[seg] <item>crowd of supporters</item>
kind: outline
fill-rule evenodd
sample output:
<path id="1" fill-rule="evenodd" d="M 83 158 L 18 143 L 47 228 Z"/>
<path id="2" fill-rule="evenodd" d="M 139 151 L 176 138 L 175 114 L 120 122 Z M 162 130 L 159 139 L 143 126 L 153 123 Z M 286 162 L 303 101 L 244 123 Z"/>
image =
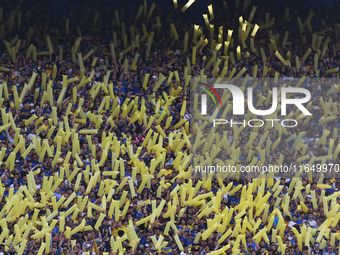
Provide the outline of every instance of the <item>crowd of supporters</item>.
<path id="1" fill-rule="evenodd" d="M 32 238 L 36 232 L 43 230 L 43 219 L 54 211 L 53 198 L 63 201 L 76 192 L 75 198 L 66 206 L 61 205 L 56 216 L 51 219 L 57 221 L 51 230 L 49 251 L 43 254 L 97 254 L 114 254 L 111 238 L 123 237 L 121 253 L 146 255 L 157 254 L 205 255 L 231 244 L 224 253 L 230 255 L 238 234 L 233 233 L 222 242 L 217 242 L 229 228 L 234 230 L 238 224 L 236 218 L 241 200 L 241 190 L 232 195 L 222 194 L 220 208 L 201 218 L 202 204 L 186 206 L 179 193 L 174 217 L 163 217 L 169 209 L 167 203 L 173 203 L 177 186 L 188 185 L 190 177 L 177 176 L 181 171 L 173 165 L 178 155 L 190 155 L 192 147 L 186 144 L 178 152 L 169 140 L 170 133 L 187 132 L 184 125 L 174 128 L 183 119 L 191 120 L 193 115 L 190 105 L 190 85 L 186 86 L 185 76 L 193 82 L 202 70 L 208 78 L 220 77 L 225 63 L 221 61 L 217 75 L 213 75 L 213 65 L 205 69 L 208 62 L 214 55 L 210 35 L 204 23 L 200 24 L 208 44 L 197 49 L 196 63 L 190 65 L 190 77 L 186 75 L 187 59 L 192 60 L 192 46 L 197 43 L 191 40 L 197 20 L 192 20 L 188 11 L 182 12 L 170 3 L 168 10 L 162 10 L 157 4 L 149 20 L 144 14 L 136 21 L 139 5 L 110 7 L 88 2 L 81 6 L 69 5 L 66 19 L 58 19 L 52 16 L 49 9 L 37 3 L 32 5 L 25 1 L 19 5 L 8 2 L 4 6 L 0 50 L 0 67 L 8 69 L 0 72 L 1 100 L 1 125 L 12 123 L 7 114 L 11 114 L 16 128 L 24 139 L 25 148 L 47 138 L 53 155 L 37 153 L 38 149 L 33 149 L 23 158 L 21 150 L 15 150 L 18 139 L 12 125 L 0 133 L 1 167 L 0 171 L 2 187 L 0 206 L 1 214 L 6 223 L 1 221 L 1 233 L 7 228 L 9 232 L 0 245 L 0 254 L 18 254 L 23 240 L 16 239 L 16 225 L 25 226 L 34 224 L 23 250 L 24 255 L 37 254 L 45 238 Z M 338 81 L 339 71 L 326 72 L 340 66 L 339 21 L 339 2 L 330 7 L 312 8 L 311 33 L 306 25 L 301 33 L 296 17 L 305 22 L 311 11 L 299 6 L 289 11 L 288 20 L 284 19 L 284 6 L 258 6 L 252 24 L 264 25 L 269 12 L 271 18 L 275 17 L 275 24 L 267 29 L 259 30 L 254 38 L 255 51 L 244 48 L 238 35 L 240 15 L 247 21 L 251 10 L 228 2 L 228 9 L 218 3 L 213 3 L 216 42 L 219 27 L 223 26 L 223 41 L 227 40 L 228 30 L 233 30 L 233 45 L 229 46 L 228 52 L 234 52 L 235 61 L 228 60 L 228 74 L 236 67 L 235 75 L 247 68 L 240 78 L 253 75 L 254 68 L 257 64 L 257 77 L 277 78 L 280 86 L 285 83 L 294 87 L 301 77 L 307 77 L 301 86 L 312 92 L 312 117 L 307 124 L 303 119 L 285 135 L 274 129 L 270 130 L 269 139 L 273 143 L 282 136 L 277 148 L 266 154 L 265 164 L 277 164 L 283 154 L 283 165 L 299 165 L 298 158 L 304 155 L 301 150 L 296 150 L 294 141 L 284 142 L 293 135 L 302 132 L 307 154 L 318 158 L 315 162 L 338 164 L 339 157 L 322 162 L 322 156 L 333 154 L 339 142 L 339 89 L 329 92 Z M 278 225 L 280 217 L 276 214 L 272 228 L 267 231 L 269 242 L 262 238 L 258 243 L 252 238 L 269 223 L 254 210 L 254 221 L 263 220 L 255 233 L 244 227 L 245 243 L 238 245 L 236 254 L 293 254 L 319 254 L 332 255 L 338 253 L 340 229 L 339 223 L 331 224 L 320 242 L 317 238 L 331 208 L 340 204 L 340 195 L 334 197 L 336 201 L 326 212 L 322 197 L 339 193 L 340 181 L 335 170 L 308 179 L 308 172 L 301 175 L 302 186 L 300 192 L 306 208 L 302 206 L 300 197 L 293 196 L 297 188 L 289 190 L 294 174 L 275 175 L 274 183 L 279 180 L 283 188 L 278 197 L 289 195 L 288 213 L 279 205 L 286 227 L 281 235 L 286 251 L 279 251 L 278 239 L 272 240 L 273 230 Z M 39 213 L 33 223 L 35 208 L 26 204 L 20 215 L 10 221 L 4 205 L 24 186 L 28 186 L 28 176 L 33 170 L 37 191 L 32 195 L 36 202 L 41 203 L 44 181 L 49 178 L 56 180 L 64 172 L 63 180 L 43 207 L 37 206 Z M 107 201 L 105 216 L 97 231 L 94 226 L 103 211 L 85 208 L 66 217 L 64 231 L 60 231 L 60 216 L 88 196 L 88 201 L 103 208 L 103 194 L 101 184 L 107 180 L 116 180 L 112 199 L 121 201 L 119 220 L 108 212 L 112 201 Z M 153 179 L 138 193 L 144 178 L 139 169 L 133 177 L 133 167 L 138 167 L 126 149 L 132 144 L 133 155 L 139 152 L 137 161 L 150 168 L 158 153 L 143 143 L 150 128 L 154 131 L 151 140 L 156 136 L 158 124 L 167 137 L 161 141 L 166 157 L 155 169 Z M 76 126 L 80 148 L 78 155 L 82 164 L 72 155 L 66 165 L 62 161 L 54 163 L 58 145 L 57 138 L 66 115 L 71 129 Z M 218 155 L 225 163 L 232 158 L 233 150 L 240 148 L 238 164 L 247 165 L 249 149 L 255 151 L 261 135 L 256 138 L 252 146 L 245 146 L 253 129 L 246 127 L 235 140 L 232 127 L 227 127 L 228 139 L 233 148 L 224 148 Z M 105 145 L 104 140 L 111 135 L 120 143 L 120 152 L 110 150 L 104 163 L 99 168 L 101 181 L 87 193 L 87 182 L 84 173 L 76 189 L 77 176 L 68 181 L 75 168 L 81 173 L 97 164 L 101 161 Z M 212 192 L 215 197 L 221 188 L 233 182 L 232 189 L 240 184 L 248 188 L 253 179 L 237 179 L 227 175 L 221 182 L 214 177 L 210 187 L 200 186 L 196 195 Z M 198 233 L 202 233 L 210 227 L 212 220 L 228 208 L 234 208 L 233 216 L 222 231 L 216 230 L 207 238 L 194 241 Z M 136 110 L 140 111 L 144 100 L 146 109 L 140 121 L 132 122 L 133 110 L 124 117 L 123 110 L 116 116 L 109 119 L 118 105 L 123 109 L 137 98 Z M 93 87 L 104 82 L 108 73 L 106 84 L 112 84 L 117 106 L 111 98 L 108 107 L 101 105 L 109 93 L 101 88 L 93 98 Z M 316 230 L 311 232 L 314 243 L 300 245 L 293 229 L 303 230 L 306 226 Z M 151 48 L 147 37 L 124 55 L 120 55 L 135 39 L 130 32 L 142 38 L 144 24 L 148 33 L 154 32 Z M 57 102 L 64 85 L 63 76 L 69 79 L 83 76 L 92 78 L 84 86 L 78 87 L 79 81 L 68 83 L 62 102 Z M 153 213 L 153 205 L 159 206 L 165 200 L 164 208 L 152 223 L 135 224 Z M 83 61 L 84 71 L 80 65 L 78 55 L 71 52 L 79 35 L 78 26 L 82 35 L 77 52 L 84 57 L 91 49 L 96 51 Z M 264 193 L 272 192 L 268 200 L 269 214 L 273 212 L 277 199 L 267 178 Z M 157 100 L 169 100 L 171 95 L 175 97 L 168 107 L 169 113 L 157 124 L 158 119 L 165 109 L 157 107 Z M 277 35 L 277 51 L 290 63 L 286 65 L 278 59 L 270 45 L 269 34 Z M 53 53 L 26 57 L 27 52 L 32 42 L 38 53 L 48 51 L 47 35 L 51 40 Z M 59 157 L 65 160 L 69 151 L 75 150 L 71 137 L 61 145 Z M 139 242 L 133 247 L 130 238 L 124 238 L 131 220 Z M 65 233 L 66 226 L 73 230 L 83 222 L 93 229 L 80 231 L 66 238 Z M 321 98 L 331 106 L 330 110 L 335 118 L 327 122 L 319 122 L 326 113 Z M 99 133 L 90 135 L 95 151 L 91 150 L 87 136 L 78 132 L 97 128 Z M 4 42 L 17 43 L 16 36 L 20 41 L 13 59 Z M 154 89 L 162 75 L 167 77 L 177 70 L 178 76 L 161 83 L 159 89 Z M 8 21 L 13 12 L 21 15 L 20 28 L 16 17 L 11 32 Z M 46 86 L 52 80 L 53 102 L 45 96 Z M 125 43 L 122 26 L 118 27 L 114 11 L 119 14 L 118 21 L 125 24 L 127 39 Z M 128 183 L 118 190 L 125 177 L 133 181 L 134 197 Z M 113 59 L 110 45 L 114 39 L 113 30 L 118 38 Z M 25 86 L 36 73 L 33 86 L 21 96 Z M 6 159 L 15 151 L 15 166 L 11 168 Z M 165 246 L 159 249 L 153 238 L 164 238 Z M 113 170 L 118 163 L 120 172 L 114 176 L 102 174 Z M 170 22 L 176 27 L 179 39 L 175 39 L 170 30 Z M 313 41 L 313 32 L 323 37 L 319 45 Z M 329 130 L 325 144 L 318 143 L 325 130 Z M 42 122 L 25 124 L 35 114 Z M 319 178 L 325 178 L 320 183 L 331 185 L 328 189 L 318 188 Z M 185 32 L 189 35 L 187 51 L 183 47 Z M 281 46 L 286 30 L 290 33 L 286 45 Z M 172 219 L 176 227 L 166 231 L 166 225 Z M 184 249 L 180 251 L 174 235 L 177 234 Z M 241 59 L 236 57 L 236 48 L 241 45 Z M 311 191 L 315 191 L 317 206 L 313 205 Z M 135 67 L 131 65 L 136 54 L 140 54 Z M 311 46 L 313 52 L 303 60 L 304 55 Z M 55 106 L 58 125 L 52 119 Z M 102 115 L 100 122 L 89 114 Z M 129 202 L 126 215 L 122 216 L 123 208 Z M 33 27 L 32 36 L 28 42 L 29 27 Z M 315 53 L 319 54 L 316 69 L 314 63 Z M 81 113 L 87 116 L 84 122 L 79 121 Z M 327 49 L 322 53 L 324 43 L 328 37 Z M 216 56 L 223 57 L 223 46 Z M 188 101 L 182 115 L 183 101 Z M 206 205 L 211 201 L 211 196 L 206 196 Z M 99 15 L 95 25 L 93 21 L 98 11 Z M 160 19 L 161 27 L 157 26 L 156 17 Z M 145 74 L 150 74 L 144 87 Z M 192 186 L 199 185 L 197 180 L 193 180 Z M 8 89 L 7 98 L 4 87 L 5 82 Z M 253 195 L 255 199 L 259 191 L 255 189 Z M 19 218 L 27 216 L 24 224 Z M 257 86 L 257 91 L 261 91 L 264 86 Z M 260 53 L 263 47 L 266 59 Z M 153 123 L 147 128 L 150 118 Z M 69 27 L 64 26 L 69 19 Z M 123 166 L 125 176 L 121 176 Z M 159 186 L 163 191 L 158 194 Z"/>

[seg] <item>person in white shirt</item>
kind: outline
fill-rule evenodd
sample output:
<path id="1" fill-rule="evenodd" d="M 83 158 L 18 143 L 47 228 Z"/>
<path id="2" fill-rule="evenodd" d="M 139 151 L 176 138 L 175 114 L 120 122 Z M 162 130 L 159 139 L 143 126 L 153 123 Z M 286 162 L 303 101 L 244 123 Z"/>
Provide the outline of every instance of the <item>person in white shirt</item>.
<path id="1" fill-rule="evenodd" d="M 313 213 L 311 212 L 308 213 L 308 218 L 307 222 L 309 226 L 313 227 L 317 225 L 317 224 L 313 217 Z"/>
<path id="2" fill-rule="evenodd" d="M 96 67 L 95 68 L 95 74 L 96 78 L 100 77 L 101 74 L 98 66 Z"/>
<path id="3" fill-rule="evenodd" d="M 290 228 L 297 224 L 297 217 L 294 215 L 293 215 L 291 220 L 288 225 L 289 228 L 290 226 Z"/>
<path id="4" fill-rule="evenodd" d="M 187 246 L 185 246 L 184 249 L 180 254 L 181 255 L 191 255 L 191 253 L 189 251 Z"/>
<path id="5" fill-rule="evenodd" d="M 35 134 L 35 130 L 33 129 L 31 129 L 31 132 L 27 137 L 31 142 L 34 136 L 35 137 L 38 139 L 41 138 Z"/>
<path id="6" fill-rule="evenodd" d="M 20 74 L 20 73 L 17 66 L 14 66 L 14 74 L 18 76 L 19 78 Z"/>
<path id="7" fill-rule="evenodd" d="M 87 245 L 85 248 L 85 251 L 81 254 L 84 255 L 89 254 L 96 255 L 96 252 L 93 251 L 92 245 L 88 244 Z"/>

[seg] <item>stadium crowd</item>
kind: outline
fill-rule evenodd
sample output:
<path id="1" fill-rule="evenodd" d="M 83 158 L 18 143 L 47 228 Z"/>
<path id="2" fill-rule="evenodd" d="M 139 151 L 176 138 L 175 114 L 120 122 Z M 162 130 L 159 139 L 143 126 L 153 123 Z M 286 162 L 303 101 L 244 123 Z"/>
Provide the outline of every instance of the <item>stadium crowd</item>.
<path id="1" fill-rule="evenodd" d="M 185 76 L 193 82 L 203 69 L 208 78 L 219 77 L 223 71 L 224 61 L 218 66 L 217 75 L 213 75 L 213 64 L 206 69 L 208 61 L 214 56 L 209 30 L 202 23 L 203 35 L 210 43 L 197 49 L 196 63 L 188 70 L 187 61 L 192 59 L 192 48 L 196 43 L 191 40 L 196 21 L 190 19 L 190 11 L 182 12 L 171 5 L 165 12 L 156 4 L 150 19 L 143 12 L 140 19 L 135 20 L 139 5 L 117 6 L 119 26 L 111 8 L 87 2 L 82 6 L 68 5 L 69 27 L 65 26 L 65 19 L 59 21 L 43 6 L 26 2 L 16 6 L 8 1 L 3 10 L 0 51 L 1 125 L 12 124 L 0 133 L 1 188 L 0 192 L 1 234 L 0 254 L 37 254 L 43 243 L 49 243 L 42 254 L 133 254 L 148 255 L 155 254 L 206 255 L 225 247 L 229 248 L 214 254 L 289 254 L 293 255 L 312 254 L 332 255 L 339 252 L 340 223 L 328 224 L 326 229 L 322 228 L 332 210 L 338 215 L 340 181 L 336 169 L 309 179 L 308 172 L 302 173 L 300 188 L 292 185 L 294 174 L 276 174 L 272 183 L 266 178 L 266 185 L 254 189 L 253 197 L 267 194 L 268 215 L 274 212 L 274 220 L 269 228 L 270 221 L 255 206 L 241 217 L 237 216 L 244 201 L 243 187 L 249 188 L 254 178 L 236 179 L 230 175 L 220 180 L 213 176 L 210 186 L 180 174 L 176 159 L 199 151 L 203 146 L 192 152 L 192 145 L 185 143 L 177 151 L 170 134 L 189 133 L 184 124 L 174 128 L 183 119 L 192 120 L 190 86 L 186 86 Z M 339 5 L 311 9 L 314 14 L 311 19 L 311 32 L 319 32 L 322 41 L 313 41 L 307 22 L 301 33 L 296 17 L 305 22 L 310 12 L 300 6 L 290 10 L 287 20 L 284 15 L 284 6 L 258 6 L 252 24 L 264 25 L 268 11 L 276 22 L 267 29 L 259 30 L 254 38 L 255 51 L 244 48 L 238 35 L 239 15 L 246 20 L 252 8 L 228 2 L 227 10 L 223 5 L 213 4 L 215 31 L 214 35 L 217 40 L 219 26 L 223 26 L 223 41 L 227 40 L 228 30 L 233 30 L 233 40 L 227 52 L 234 52 L 236 59 L 228 58 L 228 75 L 236 67 L 235 76 L 245 68 L 241 78 L 247 75 L 267 78 L 278 78 L 278 84 L 296 85 L 301 77 L 306 77 L 301 86 L 312 91 L 312 118 L 306 124 L 302 118 L 297 126 L 284 135 L 274 128 L 270 130 L 268 141 L 274 142 L 282 136 L 277 148 L 266 154 L 265 164 L 278 164 L 283 154 L 283 165 L 300 165 L 298 158 L 304 155 L 302 149 L 297 150 L 293 140 L 284 142 L 293 135 L 302 132 L 307 154 L 317 157 L 316 163 L 339 163 L 339 157 L 322 161 L 322 157 L 335 153 L 339 140 L 339 89 L 331 90 L 339 75 L 338 69 L 334 72 L 326 72 L 340 67 L 339 20 Z M 252 146 L 245 146 L 253 129 L 246 127 L 235 140 L 232 127 L 226 129 L 232 149 L 224 147 L 217 156 L 226 163 L 231 159 L 233 151 L 239 148 L 238 164 L 247 165 L 249 150 L 255 151 L 261 135 L 255 139 Z M 99 168 L 100 180 L 87 192 L 89 175 L 84 174 L 90 169 L 90 176 L 95 176 L 94 166 L 101 162 L 107 139 L 118 140 L 119 152 L 108 149 L 106 158 Z M 151 174 L 153 178 L 147 184 L 140 168 L 151 167 L 160 154 L 149 147 L 149 140 L 162 145 L 165 157 Z M 190 184 L 198 195 L 208 194 L 202 203 L 188 205 L 189 197 L 182 190 Z M 216 228 L 204 241 L 202 235 L 222 213 L 231 212 L 231 217 L 222 219 L 224 229 Z M 124 55 L 121 54 L 143 30 L 143 23 L 148 33 L 154 32 L 151 48 L 147 36 Z M 66 118 L 79 144 L 78 159 L 73 153 L 76 149 L 70 135 L 60 144 L 58 139 L 66 129 Z M 14 216 L 6 206 L 19 191 L 21 214 Z M 36 191 L 31 194 L 35 202 L 29 206 L 22 201 L 30 196 L 21 187 L 29 186 L 33 171 Z M 84 57 L 91 49 L 95 50 L 83 63 L 83 71 L 78 56 L 71 51 L 77 43 L 78 26 L 82 35 L 77 52 Z M 141 112 L 145 101 L 145 114 L 133 122 L 134 110 L 124 116 L 124 108 L 132 102 L 134 109 Z M 290 64 L 284 65 L 274 53 L 268 34 L 276 35 L 277 50 Z M 219 207 L 205 216 L 201 211 L 216 200 L 214 196 L 222 196 Z M 166 110 L 156 105 L 159 99 L 170 100 L 172 95 L 174 100 L 167 106 L 169 111 L 159 123 L 159 118 Z M 23 136 L 25 149 L 32 144 L 36 147 L 23 157 L 24 150 L 16 149 L 19 135 Z M 109 209 L 112 202 L 108 197 L 120 202 L 119 217 L 114 213 L 109 216 Z M 305 235 L 309 227 L 312 241 L 300 243 L 295 229 Z M 64 76 L 68 79 L 79 77 L 92 77 L 82 87 L 76 78 L 66 86 Z M 45 223 L 50 227 L 49 242 L 43 237 L 35 238 L 36 232 L 46 231 Z M 46 180 L 58 185 L 48 197 L 48 190 L 43 191 Z M 141 224 L 135 223 L 150 216 L 163 203 L 152 224 L 149 220 Z M 48 140 L 51 155 L 37 146 L 44 138 Z M 65 213 L 75 205 L 79 207 L 83 201 L 88 201 L 81 212 L 78 208 L 64 218 Z M 243 226 L 244 221 L 260 224 L 255 232 Z M 229 191 L 241 185 L 241 189 L 233 194 L 218 192 L 231 184 Z M 10 43 L 10 50 L 20 39 L 14 58 L 8 51 L 5 41 Z M 101 83 L 112 84 L 114 97 L 107 102 L 108 88 Z M 68 231 L 80 226 L 83 222 L 90 227 L 69 235 Z M 274 197 L 273 184 L 278 181 L 283 189 Z M 266 237 L 255 240 L 254 236 L 267 226 Z M 20 13 L 20 28 L 16 18 L 10 32 L 11 16 Z M 174 23 L 179 39 L 170 34 L 169 23 Z M 37 56 L 31 54 L 26 58 L 31 42 L 36 48 Z M 330 131 L 324 144 L 318 142 L 326 129 Z M 138 244 L 133 242 L 133 236 L 128 229 L 132 226 L 139 240 Z M 281 224 L 285 226 L 279 242 L 276 229 Z M 47 97 L 47 84 L 52 81 L 52 99 Z M 288 210 L 277 200 L 289 197 Z M 97 134 L 85 135 L 80 130 L 97 129 Z M 38 54 L 49 50 L 47 35 L 51 40 L 53 51 L 48 54 Z M 329 103 L 332 114 L 325 115 L 324 102 Z M 15 152 L 15 166 L 9 165 L 11 152 Z M 290 33 L 286 45 L 281 46 L 286 30 Z M 319 120 L 333 114 L 335 118 L 325 123 Z M 114 59 L 109 44 L 116 40 Z M 161 76 L 173 78 L 166 79 L 153 91 Z M 186 32 L 189 36 L 187 51 L 183 45 Z M 236 58 L 236 48 L 241 45 L 241 59 Z M 220 243 L 221 238 L 230 228 L 233 232 Z M 60 201 L 56 215 L 46 220 L 55 210 L 55 205 Z M 233 246 L 242 233 L 245 241 Z M 140 54 L 135 67 L 131 65 L 136 54 Z M 97 229 L 96 224 L 104 211 L 105 216 Z M 314 64 L 314 53 L 318 54 L 317 71 Z M 113 245 L 121 240 L 121 248 L 114 250 Z M 322 46 L 326 38 L 330 39 L 324 52 Z M 133 159 L 128 151 L 129 145 L 137 158 Z M 63 101 L 57 101 L 65 85 Z M 25 91 L 25 84 L 34 81 L 30 89 Z M 302 60 L 310 46 L 313 52 Z M 33 122 L 24 124 L 34 115 L 38 116 Z M 164 141 L 158 129 L 158 124 L 165 134 Z M 70 178 L 74 171 L 81 173 L 78 183 L 77 174 Z M 325 203 L 322 198 L 336 194 Z M 125 178 L 132 181 L 134 193 Z M 222 47 L 216 57 L 224 56 Z M 57 124 L 52 118 L 56 108 Z M 99 12 L 98 20 L 94 23 L 95 12 Z M 328 184 L 329 188 L 320 188 L 319 184 Z M 174 222 L 175 227 L 168 228 L 168 222 Z M 29 27 L 34 27 L 29 41 Z M 120 113 L 112 117 L 119 105 Z M 147 136 L 149 129 L 153 130 L 151 138 Z M 160 19 L 161 27 L 157 25 L 156 16 Z M 104 173 L 118 171 L 114 176 Z M 74 194 L 72 201 L 63 202 Z M 32 229 L 23 235 L 30 224 Z M 296 118 L 296 109 L 290 108 Z M 115 186 L 106 185 L 115 180 Z M 178 246 L 177 235 L 183 248 Z M 314 193 L 317 204 L 312 203 Z M 182 112 L 183 101 L 187 106 Z M 116 31 L 117 40 L 111 32 Z M 242 219 L 242 230 L 238 219 Z M 263 86 L 256 86 L 259 92 Z"/>

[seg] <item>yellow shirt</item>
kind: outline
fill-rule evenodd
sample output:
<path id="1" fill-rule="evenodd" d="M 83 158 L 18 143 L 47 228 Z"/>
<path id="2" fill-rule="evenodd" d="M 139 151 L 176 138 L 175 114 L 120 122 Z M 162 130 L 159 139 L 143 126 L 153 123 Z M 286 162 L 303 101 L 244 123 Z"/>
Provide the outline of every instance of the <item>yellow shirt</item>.
<path id="1" fill-rule="evenodd" d="M 119 229 L 115 228 L 112 230 L 112 235 L 113 237 L 117 237 L 118 235 L 118 231 L 121 229 L 117 228 Z"/>
<path id="2" fill-rule="evenodd" d="M 123 232 L 126 233 L 127 227 L 123 225 L 119 228 L 118 227 L 118 231 L 121 230 L 125 231 Z"/>
<path id="3" fill-rule="evenodd" d="M 193 229 L 193 225 L 195 224 L 190 224 L 192 225 L 187 225 L 189 228 L 191 232 Z"/>

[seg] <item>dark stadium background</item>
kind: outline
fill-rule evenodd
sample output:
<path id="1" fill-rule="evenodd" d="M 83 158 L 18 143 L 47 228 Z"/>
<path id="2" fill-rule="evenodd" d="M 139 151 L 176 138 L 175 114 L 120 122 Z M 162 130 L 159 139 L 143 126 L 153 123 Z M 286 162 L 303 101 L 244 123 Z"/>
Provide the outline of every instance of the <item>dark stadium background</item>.
<path id="1" fill-rule="evenodd" d="M 253 0 L 252 4 L 259 6 L 267 6 L 269 12 L 274 5 L 275 7 L 275 3 L 280 3 L 293 8 L 298 5 L 307 10 L 312 6 L 314 7 L 320 5 L 327 6 L 331 6 L 336 2 L 333 0 L 302 0 L 298 1 L 294 0 L 275 0 Z M 81 5 L 87 1 L 79 0 L 55 0 L 51 1 L 39 0 L 30 1 L 27 1 L 33 3 L 37 2 L 46 5 L 51 5 L 50 8 L 53 12 L 54 16 L 60 18 L 67 13 L 67 4 L 77 4 L 81 9 Z M 190 12 L 192 20 L 198 20 L 203 22 L 202 15 L 200 15 L 207 12 L 207 6 L 211 3 L 222 3 L 222 0 L 216 0 L 212 1 L 208 0 L 196 0 L 194 4 L 186 11 Z M 109 5 L 114 6 L 118 4 L 128 5 L 132 5 L 134 4 L 138 5 L 143 3 L 143 0 L 98 0 L 94 2 L 96 2 L 100 5 Z M 159 4 L 161 6 L 162 10 L 166 12 L 169 7 L 173 8 L 173 0 L 148 0 L 148 5 L 154 2 Z M 178 0 L 179 5 L 184 5 L 188 0 Z M 233 1 L 227 0 L 227 3 L 235 2 Z"/>

